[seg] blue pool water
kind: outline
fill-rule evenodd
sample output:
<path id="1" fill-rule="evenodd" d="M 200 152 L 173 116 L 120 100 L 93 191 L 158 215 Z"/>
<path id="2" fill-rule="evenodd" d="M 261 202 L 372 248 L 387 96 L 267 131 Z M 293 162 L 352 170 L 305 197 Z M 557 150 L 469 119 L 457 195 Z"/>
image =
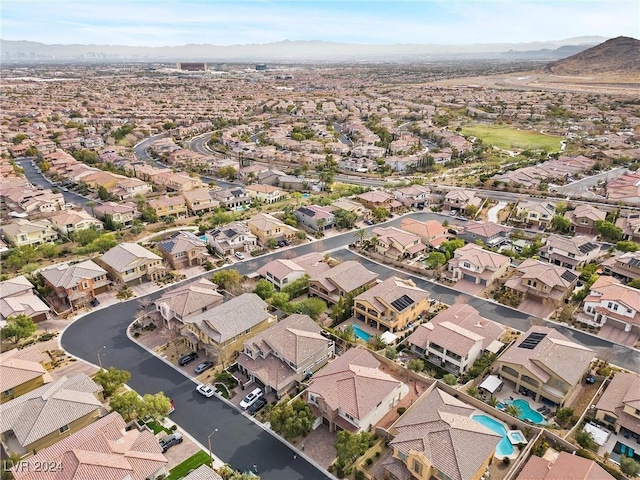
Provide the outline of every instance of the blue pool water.
<path id="1" fill-rule="evenodd" d="M 352 324 L 353 330 L 354 330 L 354 334 L 360 339 L 364 340 L 365 342 L 369 340 L 370 339 L 372 335 L 371 335 L 363 330 L 356 324 Z"/>
<path id="2" fill-rule="evenodd" d="M 506 428 L 498 421 L 486 415 L 473 415 L 472 419 L 502 436 L 502 438 L 496 448 L 496 455 L 499 457 L 504 457 L 512 455 L 514 452 L 514 448 L 508 437 Z"/>
<path id="3" fill-rule="evenodd" d="M 207 239 L 205 235 L 203 235 L 199 237 L 200 239 L 201 240 L 206 243 L 207 241 Z"/>
<path id="4" fill-rule="evenodd" d="M 307 193 L 303 193 L 302 196 L 303 198 L 307 198 L 311 195 Z"/>
<path id="5" fill-rule="evenodd" d="M 526 400 L 520 399 L 515 399 L 512 403 L 519 408 L 520 412 L 519 418 L 524 420 L 528 420 L 532 422 L 538 424 L 546 423 L 544 416 L 540 413 L 532 409 Z"/>

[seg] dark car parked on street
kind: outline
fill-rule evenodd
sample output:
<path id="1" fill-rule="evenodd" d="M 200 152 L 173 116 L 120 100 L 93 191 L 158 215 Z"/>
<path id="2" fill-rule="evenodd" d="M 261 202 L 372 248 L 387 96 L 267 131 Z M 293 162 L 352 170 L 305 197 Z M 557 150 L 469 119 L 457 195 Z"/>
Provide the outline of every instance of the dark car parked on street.
<path id="1" fill-rule="evenodd" d="M 178 364 L 182 366 L 186 365 L 194 360 L 198 358 L 198 354 L 196 352 L 192 352 L 180 357 Z"/>

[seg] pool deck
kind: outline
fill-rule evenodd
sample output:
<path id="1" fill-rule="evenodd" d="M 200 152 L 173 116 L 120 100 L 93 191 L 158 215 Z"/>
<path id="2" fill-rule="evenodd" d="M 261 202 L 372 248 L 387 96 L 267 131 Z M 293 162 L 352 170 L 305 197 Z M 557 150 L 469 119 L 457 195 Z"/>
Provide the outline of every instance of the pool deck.
<path id="1" fill-rule="evenodd" d="M 513 383 L 503 379 L 504 385 L 501 391 L 494 394 L 498 401 L 506 404 L 518 399 L 526 401 L 532 410 L 537 411 L 537 409 L 545 406 L 544 404 L 535 401 L 531 398 L 520 394 L 514 391 L 515 386 Z M 549 422 L 550 414 L 543 415 L 545 421 Z M 547 407 L 554 413 L 555 408 Z"/>

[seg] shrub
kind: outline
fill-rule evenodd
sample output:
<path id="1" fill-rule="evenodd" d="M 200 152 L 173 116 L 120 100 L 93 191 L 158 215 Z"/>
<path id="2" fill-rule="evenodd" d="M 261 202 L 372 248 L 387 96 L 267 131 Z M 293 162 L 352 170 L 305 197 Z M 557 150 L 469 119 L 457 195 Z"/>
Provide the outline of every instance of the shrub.
<path id="1" fill-rule="evenodd" d="M 404 414 L 406 410 L 406 407 L 398 407 L 396 411 L 400 415 Z"/>
<path id="2" fill-rule="evenodd" d="M 355 474 L 355 480 L 364 480 L 365 478 L 364 472 L 360 471 L 362 470 L 357 470 Z"/>
<path id="3" fill-rule="evenodd" d="M 510 464 L 511 461 L 509 457 L 504 457 L 502 461 L 505 466 L 511 465 Z"/>
<path id="4" fill-rule="evenodd" d="M 370 457 L 371 458 L 367 458 L 366 463 L 366 465 L 371 465 L 373 463 L 373 459 Z"/>

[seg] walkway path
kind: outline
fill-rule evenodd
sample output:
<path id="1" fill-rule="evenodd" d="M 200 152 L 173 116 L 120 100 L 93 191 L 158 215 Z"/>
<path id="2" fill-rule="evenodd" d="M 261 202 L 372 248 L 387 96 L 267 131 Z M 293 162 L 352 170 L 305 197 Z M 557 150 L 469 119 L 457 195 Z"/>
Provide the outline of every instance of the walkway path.
<path id="1" fill-rule="evenodd" d="M 498 214 L 501 210 L 507 206 L 507 202 L 501 201 L 498 204 L 490 208 L 487 213 L 488 215 L 488 221 L 491 222 L 496 223 L 500 223 L 498 219 Z"/>

